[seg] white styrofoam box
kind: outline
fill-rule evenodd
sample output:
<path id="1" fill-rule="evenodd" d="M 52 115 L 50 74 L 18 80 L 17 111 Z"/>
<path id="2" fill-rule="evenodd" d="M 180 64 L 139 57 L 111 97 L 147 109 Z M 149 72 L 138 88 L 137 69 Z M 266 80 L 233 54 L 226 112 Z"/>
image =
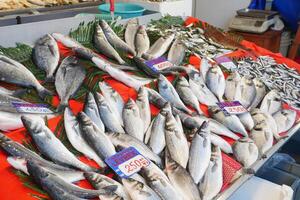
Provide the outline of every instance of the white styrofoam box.
<path id="1" fill-rule="evenodd" d="M 268 199 L 277 200 L 292 200 L 293 196 L 293 189 L 290 187 L 286 185 L 279 185 L 258 177 L 254 176 L 247 181 L 235 192 L 226 200 L 264 200 Z"/>

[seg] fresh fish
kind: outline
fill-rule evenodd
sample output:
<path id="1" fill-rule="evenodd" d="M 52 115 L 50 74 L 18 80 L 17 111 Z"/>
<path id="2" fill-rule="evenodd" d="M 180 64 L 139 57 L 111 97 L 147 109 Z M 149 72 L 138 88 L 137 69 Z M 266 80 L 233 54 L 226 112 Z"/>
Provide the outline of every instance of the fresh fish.
<path id="1" fill-rule="evenodd" d="M 95 46 L 98 51 L 106 56 L 115 60 L 120 64 L 125 64 L 125 61 L 122 59 L 118 53 L 111 45 L 107 40 L 105 35 L 100 25 L 98 24 L 96 24 L 94 38 L 94 42 Z"/>
<path id="2" fill-rule="evenodd" d="M 125 52 L 130 54 L 135 55 L 136 54 L 135 50 L 130 47 L 130 46 L 117 36 L 117 35 L 111 28 L 107 23 L 105 20 L 100 20 L 100 22 L 99 23 L 108 41 L 114 48 Z"/>
<path id="3" fill-rule="evenodd" d="M 200 75 L 199 73 L 193 72 L 189 74 L 189 82 L 190 88 L 197 98 L 200 103 L 210 106 L 216 105 L 216 104 L 218 101 L 214 94 L 208 89 L 203 79 Z"/>
<path id="4" fill-rule="evenodd" d="M 54 75 L 56 70 L 58 66 L 60 55 L 58 46 L 54 38 L 49 34 L 47 34 L 38 40 L 35 45 L 33 51 L 33 59 L 35 63 L 38 67 L 46 72 L 46 79 L 50 81 L 54 81 Z"/>
<path id="5" fill-rule="evenodd" d="M 164 171 L 151 161 L 150 160 L 150 164 L 146 167 L 143 167 L 141 170 L 141 174 L 144 176 L 148 176 L 145 174 L 155 174 L 161 178 L 159 179 L 162 179 L 167 182 L 169 182 L 169 178 L 167 176 Z M 135 177 L 134 179 L 136 179 Z M 146 182 L 146 179 L 145 180 Z"/>
<path id="6" fill-rule="evenodd" d="M 188 170 L 195 183 L 198 184 L 202 178 L 209 164 L 211 155 L 211 140 L 209 127 L 207 122 L 204 122 L 198 130 L 193 139 L 191 143 L 190 149 L 190 153 L 188 166 Z"/>
<path id="7" fill-rule="evenodd" d="M 229 101 L 233 101 L 237 99 L 241 99 L 241 77 L 237 71 L 236 71 L 232 73 L 227 77 L 226 82 L 225 92 L 224 94 L 227 100 Z"/>
<path id="8" fill-rule="evenodd" d="M 235 100 L 238 100 L 245 108 L 249 108 L 254 100 L 255 100 L 256 93 L 256 89 L 253 80 L 249 77 L 245 76 L 241 78 L 241 94 L 240 98 L 236 98 Z"/>
<path id="9" fill-rule="evenodd" d="M 274 114 L 273 117 L 277 125 L 277 129 L 278 133 L 280 133 L 288 131 L 294 124 L 295 123 L 297 114 L 296 111 L 288 109 L 282 109 Z"/>
<path id="10" fill-rule="evenodd" d="M 93 170 L 93 169 L 76 158 L 75 155 L 70 152 L 52 132 L 43 122 L 41 119 L 39 120 L 31 118 L 27 116 L 22 116 L 21 118 L 23 123 L 25 127 L 32 137 L 40 152 L 47 157 L 56 163 L 59 164 L 67 166 L 74 167 L 80 169 L 84 171 L 89 171 Z"/>
<path id="11" fill-rule="evenodd" d="M 32 87 L 36 89 L 40 97 L 43 98 L 47 96 L 48 95 L 52 95 L 52 92 L 51 92 L 41 85 L 34 75 L 23 65 L 22 64 L 3 55 L 0 55 L 0 80 L 4 82 L 15 84 L 21 86 L 28 87 Z"/>
<path id="12" fill-rule="evenodd" d="M 28 161 L 27 164 L 28 171 L 30 174 L 39 185 L 52 197 L 52 195 L 58 195 L 62 193 L 63 192 L 57 192 L 58 187 L 59 188 L 63 189 L 64 192 L 75 197 L 83 198 L 84 199 L 89 198 L 89 199 L 98 197 L 100 195 L 105 194 L 109 194 L 115 191 L 116 187 L 115 186 L 107 187 L 104 189 L 95 190 L 85 189 L 72 184 L 66 182 L 62 179 L 54 174 L 51 173 L 46 170 L 37 163 L 33 161 Z M 57 194 L 52 194 L 54 193 L 59 193 Z"/>
<path id="13" fill-rule="evenodd" d="M 130 48 L 134 50 L 135 48 L 136 50 L 135 45 L 135 40 L 137 32 L 139 28 L 139 23 L 138 18 L 132 18 L 130 19 L 129 19 L 127 24 L 126 26 L 125 33 L 124 37 L 126 42 Z"/>
<path id="14" fill-rule="evenodd" d="M 178 114 L 174 114 L 176 115 L 174 116 L 178 126 L 180 132 L 184 133 L 184 131 L 182 123 L 179 115 Z"/>
<path id="15" fill-rule="evenodd" d="M 185 57 L 185 53 L 186 49 L 185 45 L 181 42 L 181 40 L 177 38 L 173 43 L 168 53 L 167 59 L 172 63 L 175 65 L 180 65 L 184 59 Z"/>
<path id="16" fill-rule="evenodd" d="M 0 147 L 8 154 L 14 158 L 8 159 L 8 160 L 10 164 L 14 167 L 18 167 L 17 169 L 21 170 L 25 173 L 28 173 L 27 166 L 23 166 L 24 163 L 26 163 L 26 160 L 32 160 L 39 163 L 39 165 L 40 165 L 46 168 L 51 172 L 59 176 L 63 179 L 68 182 L 75 182 L 84 179 L 83 174 L 82 172 L 55 164 L 54 163 L 44 159 L 34 152 L 20 144 L 12 140 L 6 136 L 4 134 L 0 133 Z"/>
<path id="17" fill-rule="evenodd" d="M 245 136 L 246 136 L 247 138 L 248 134 L 245 128 L 239 119 L 236 115 L 232 115 L 226 116 L 222 110 L 217 106 L 212 106 L 208 108 L 210 115 L 219 122 L 221 123 L 231 130 L 235 132 L 240 133 Z"/>
<path id="18" fill-rule="evenodd" d="M 265 85 L 262 80 L 261 80 L 258 78 L 254 78 L 253 81 L 255 86 L 256 92 L 255 98 L 254 99 L 249 108 L 251 110 L 257 107 L 262 100 L 265 96 L 267 92 L 267 89 Z"/>
<path id="19" fill-rule="evenodd" d="M 148 93 L 146 89 L 143 87 L 141 87 L 138 92 L 137 99 L 136 98 L 136 103 L 139 109 L 140 114 L 140 118 L 142 119 L 144 126 L 144 133 L 145 133 L 150 125 L 151 121 L 151 112 L 150 105 L 148 97 Z"/>
<path id="20" fill-rule="evenodd" d="M 209 70 L 212 66 L 209 61 L 208 59 L 204 58 L 202 58 L 200 64 L 200 73 L 203 81 L 206 82 L 206 75 Z"/>
<path id="21" fill-rule="evenodd" d="M 99 87 L 104 97 L 112 110 L 116 115 L 118 118 L 118 119 L 122 126 L 123 126 L 123 120 L 122 115 L 124 107 L 124 102 L 122 98 L 118 92 L 116 91 L 110 86 L 105 82 L 99 82 Z"/>
<path id="22" fill-rule="evenodd" d="M 167 176 L 168 176 L 171 183 L 177 192 L 180 193 L 184 200 L 201 200 L 200 196 L 199 191 L 191 176 L 182 166 L 172 159 L 167 150 L 165 155 L 166 159 L 166 169 L 165 169 Z"/>
<path id="23" fill-rule="evenodd" d="M 105 126 L 106 130 L 107 131 L 111 131 L 116 132 L 125 133 L 125 132 L 119 120 L 118 121 L 117 113 L 114 113 L 107 101 L 100 93 L 96 93 L 95 96 L 96 103 L 97 103 L 101 119 Z"/>
<path id="24" fill-rule="evenodd" d="M 72 52 L 74 52 L 76 56 L 77 57 L 83 59 L 90 60 L 94 57 L 96 56 L 97 58 L 99 55 L 90 49 L 85 47 L 74 47 L 73 49 L 72 47 Z"/>
<path id="25" fill-rule="evenodd" d="M 131 146 L 137 149 L 140 153 L 154 162 L 158 165 L 161 166 L 162 164 L 162 162 L 159 156 L 152 152 L 150 148 L 145 145 L 144 143 L 133 137 L 127 134 L 121 133 L 115 133 L 109 132 L 107 133 L 111 141 L 114 145 L 116 148 L 120 148 L 122 149 L 127 148 Z"/>
<path id="26" fill-rule="evenodd" d="M 125 189 L 123 185 L 116 181 L 112 179 L 107 176 L 98 173 L 92 172 L 85 172 L 84 175 L 89 182 L 90 182 L 95 189 L 104 189 L 109 186 L 117 186 L 117 188 L 115 192 L 113 193 L 125 200 L 129 200 L 131 199 L 128 193 Z"/>
<path id="27" fill-rule="evenodd" d="M 222 187 L 223 183 L 222 158 L 221 151 L 219 147 L 214 147 L 214 151 L 212 153 L 212 157 L 207 169 L 203 178 L 199 184 L 199 188 L 202 200 L 210 200 L 214 198 L 220 191 Z"/>
<path id="28" fill-rule="evenodd" d="M 273 134 L 270 128 L 267 126 L 266 121 L 262 121 L 262 122 L 256 124 L 249 135 L 250 137 L 254 142 L 258 148 L 259 154 L 260 156 L 264 157 L 266 152 L 272 147 L 273 143 Z"/>
<path id="29" fill-rule="evenodd" d="M 232 154 L 233 152 L 231 145 L 225 140 L 221 137 L 215 134 L 210 134 L 211 143 L 215 146 L 219 146 L 221 150 L 227 154 Z"/>
<path id="30" fill-rule="evenodd" d="M 281 110 L 282 106 L 282 101 L 281 103 L 280 97 L 277 91 L 275 90 L 270 90 L 265 96 L 261 103 L 260 108 L 261 111 L 266 112 L 272 115 L 280 110 Z"/>
<path id="31" fill-rule="evenodd" d="M 180 77 L 177 82 L 175 87 L 180 97 L 183 101 L 185 104 L 190 106 L 196 110 L 198 114 L 202 114 L 203 113 L 200 108 L 199 105 L 198 99 L 197 98 L 194 94 L 190 88 L 188 81 L 183 77 Z"/>
<path id="32" fill-rule="evenodd" d="M 11 95 L 1 94 L 0 92 L 0 110 L 3 111 L 15 113 L 19 113 L 18 112 L 16 108 L 13 104 L 14 103 L 26 103 L 31 104 L 23 100 L 16 97 L 10 96 Z"/>
<path id="33" fill-rule="evenodd" d="M 168 50 L 175 36 L 175 34 L 171 34 L 169 35 L 163 36 L 158 39 L 143 56 L 145 59 L 149 60 L 157 58 L 165 54 Z"/>
<path id="34" fill-rule="evenodd" d="M 64 107 L 68 106 L 68 101 L 76 92 L 79 88 L 83 82 L 85 78 L 86 72 L 84 68 L 79 62 L 79 61 L 76 57 L 70 56 L 64 59 L 60 65 L 56 74 L 55 81 L 55 87 L 58 93 L 61 102 L 58 108 L 60 111 L 64 109 Z"/>
<path id="35" fill-rule="evenodd" d="M 66 108 L 64 112 L 64 123 L 66 134 L 68 138 L 68 139 L 74 148 L 78 151 L 82 153 L 86 156 L 94 160 L 99 166 L 104 167 L 107 165 L 104 162 L 96 153 L 86 141 L 84 136 L 80 129 L 80 125 L 78 121 L 69 108 Z"/>
<path id="36" fill-rule="evenodd" d="M 245 112 L 245 113 L 238 114 L 236 115 L 239 119 L 242 124 L 245 128 L 247 130 L 252 130 L 252 129 L 254 126 L 254 122 L 250 113 L 249 112 Z"/>
<path id="37" fill-rule="evenodd" d="M 61 43 L 65 46 L 69 48 L 76 48 L 83 47 L 80 43 L 73 39 L 68 36 L 64 35 L 60 33 L 53 33 L 51 34 L 53 38 L 57 41 Z"/>
<path id="38" fill-rule="evenodd" d="M 105 128 L 100 116 L 99 110 L 93 94 L 90 92 L 89 92 L 86 97 L 85 103 L 84 105 L 84 109 L 83 109 L 85 114 L 96 124 L 99 129 L 103 132 L 105 131 Z"/>
<path id="39" fill-rule="evenodd" d="M 135 47 L 137 52 L 137 56 L 140 57 L 149 50 L 150 46 L 150 41 L 146 31 L 146 27 L 143 25 L 142 25 L 138 27 L 137 33 L 135 37 Z"/>
<path id="40" fill-rule="evenodd" d="M 206 84 L 207 86 L 211 91 L 219 100 L 219 101 L 223 101 L 223 97 L 225 90 L 225 80 L 224 75 L 220 67 L 216 65 L 212 67 L 207 71 L 207 72 L 205 80 L 206 80 Z"/>
<path id="41" fill-rule="evenodd" d="M 255 161 L 257 161 L 259 153 L 256 145 L 253 140 L 249 139 L 251 138 L 243 137 L 245 138 L 241 138 L 233 144 L 232 148 L 233 150 L 233 154 L 237 161 L 241 163 L 245 168 L 249 168 Z"/>
<path id="42" fill-rule="evenodd" d="M 144 139 L 144 124 L 140 116 L 139 108 L 135 102 L 130 98 L 126 104 L 123 111 L 124 126 L 126 133 L 138 139 L 138 140 L 143 141 Z"/>
<path id="43" fill-rule="evenodd" d="M 130 195 L 132 200 L 161 200 L 161 199 L 156 192 L 152 190 L 149 186 L 143 183 L 138 181 L 131 178 L 127 178 L 129 179 L 122 179 L 122 182 L 127 191 Z"/>
<path id="44" fill-rule="evenodd" d="M 160 75 L 158 79 L 158 87 L 160 95 L 166 100 L 170 102 L 173 106 L 188 113 L 191 113 L 191 111 L 184 105 L 175 89 L 172 84 L 168 81 L 166 77 L 162 75 Z"/>
<path id="45" fill-rule="evenodd" d="M 169 151 L 171 157 L 179 164 L 183 167 L 186 168 L 189 158 L 189 148 L 187 140 L 183 132 L 181 132 L 180 128 L 179 128 L 176 120 L 170 111 L 166 115 L 165 128 L 165 132 L 166 146 Z"/>

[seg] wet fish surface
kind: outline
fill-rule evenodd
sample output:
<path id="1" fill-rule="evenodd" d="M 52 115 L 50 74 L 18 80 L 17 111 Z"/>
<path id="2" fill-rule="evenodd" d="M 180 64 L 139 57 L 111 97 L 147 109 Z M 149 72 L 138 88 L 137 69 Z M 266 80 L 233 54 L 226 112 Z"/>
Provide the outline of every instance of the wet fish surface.
<path id="1" fill-rule="evenodd" d="M 180 65 L 184 59 L 185 57 L 185 53 L 186 49 L 185 45 L 181 42 L 181 40 L 177 38 L 173 43 L 168 53 L 167 59 L 175 65 Z"/>
<path id="2" fill-rule="evenodd" d="M 258 149 L 256 145 L 252 139 L 244 137 L 246 138 L 241 138 L 233 144 L 232 149 L 233 149 L 233 153 L 238 162 L 239 162 L 246 168 L 250 167 L 258 158 L 259 154 Z"/>
<path id="3" fill-rule="evenodd" d="M 224 75 L 220 67 L 215 65 L 216 66 L 210 67 L 208 71 L 205 78 L 207 87 L 211 90 L 212 93 L 217 97 L 219 101 L 222 101 L 225 90 L 225 80 Z"/>
<path id="4" fill-rule="evenodd" d="M 135 50 L 136 48 L 135 43 L 136 35 L 138 31 L 139 27 L 139 23 L 138 18 L 133 18 L 129 19 L 126 26 L 125 33 L 124 37 L 126 42 L 129 46 L 131 49 Z"/>
<path id="5" fill-rule="evenodd" d="M 139 109 L 140 114 L 140 118 L 142 119 L 144 126 L 144 133 L 145 133 L 150 125 L 151 121 L 151 112 L 149 100 L 148 95 L 148 91 L 143 87 L 141 87 L 138 92 L 138 94 L 137 98 L 136 103 Z"/>
<path id="6" fill-rule="evenodd" d="M 297 114 L 296 111 L 288 109 L 282 109 L 274 114 L 273 117 L 277 125 L 278 130 L 277 128 L 278 133 L 280 133 L 288 131 L 294 124 L 295 123 Z"/>
<path id="7" fill-rule="evenodd" d="M 139 57 L 140 57 L 149 50 L 150 46 L 150 41 L 146 31 L 146 27 L 143 25 L 142 25 L 138 27 L 137 33 L 135 37 L 135 46 L 138 58 Z"/>

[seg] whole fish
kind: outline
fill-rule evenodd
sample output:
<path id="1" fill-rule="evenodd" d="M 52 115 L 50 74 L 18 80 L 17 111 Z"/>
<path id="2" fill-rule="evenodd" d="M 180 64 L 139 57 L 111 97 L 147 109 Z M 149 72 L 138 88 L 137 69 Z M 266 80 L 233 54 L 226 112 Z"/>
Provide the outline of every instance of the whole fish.
<path id="1" fill-rule="evenodd" d="M 196 184 L 194 183 L 193 179 L 189 173 L 182 166 L 172 159 L 168 152 L 167 150 L 165 155 L 166 159 L 166 166 L 165 170 L 167 175 L 168 176 L 171 183 L 177 192 L 180 193 L 184 200 L 201 200 L 200 196 L 199 191 Z"/>
<path id="2" fill-rule="evenodd" d="M 80 169 L 84 171 L 89 171 L 93 170 L 93 169 L 76 158 L 76 156 L 69 151 L 62 143 L 58 138 L 56 138 L 52 131 L 44 124 L 42 120 L 33 119 L 27 116 L 22 116 L 21 118 L 23 123 L 25 127 L 32 137 L 40 152 L 54 162 L 58 164 L 73 167 Z"/>
<path id="3" fill-rule="evenodd" d="M 34 75 L 23 65 L 22 64 L 3 55 L 0 55 L 0 80 L 4 82 L 15 84 L 21 86 L 28 87 L 32 87 L 37 90 L 38 94 L 42 98 L 46 97 L 48 95 L 52 95 L 52 92 L 51 92 L 41 85 Z"/>
<path id="4" fill-rule="evenodd" d="M 161 200 L 161 199 L 158 194 L 147 185 L 143 183 L 138 181 L 131 178 L 127 178 L 129 179 L 122 179 L 122 182 L 124 186 L 130 195 L 132 200 Z"/>
<path id="5" fill-rule="evenodd" d="M 46 35 L 39 39 L 36 43 L 33 49 L 33 59 L 38 68 L 43 69 L 46 73 L 46 79 L 49 81 L 54 81 L 54 75 L 56 70 L 58 66 L 60 55 L 58 46 L 55 40 L 50 34 L 46 34 Z"/>
<path id="6" fill-rule="evenodd" d="M 185 46 L 180 39 L 177 38 L 173 43 L 171 46 L 170 50 L 169 50 L 167 58 L 168 60 L 169 61 L 175 65 L 180 65 L 184 59 L 185 58 L 185 54 L 186 48 Z"/>
<path id="7" fill-rule="evenodd" d="M 166 77 L 162 75 L 160 75 L 158 79 L 158 87 L 160 95 L 166 100 L 170 102 L 173 106 L 188 113 L 191 113 L 191 111 L 184 105 L 175 89 L 172 84 L 168 81 Z"/>
<path id="8" fill-rule="evenodd" d="M 220 67 L 216 65 L 210 68 L 209 69 L 206 75 L 206 84 L 207 86 L 211 91 L 218 99 L 219 101 L 223 101 L 223 97 L 225 90 L 225 80 L 224 75 Z"/>
<path id="9" fill-rule="evenodd" d="M 260 108 L 261 111 L 266 112 L 272 115 L 280 110 L 281 110 L 282 106 L 282 101 L 281 103 L 280 97 L 277 91 L 275 90 L 271 90 L 266 94 L 261 103 Z"/>
<path id="10" fill-rule="evenodd" d="M 78 59 L 76 57 L 70 56 L 64 59 L 60 65 L 56 74 L 55 81 L 55 87 L 58 93 L 60 100 L 61 101 L 59 107 L 58 105 L 58 110 L 60 111 L 64 109 L 64 107 L 68 106 L 68 101 L 76 92 L 84 81 L 86 73 L 85 68 L 80 64 Z"/>
<path id="11" fill-rule="evenodd" d="M 206 82 L 206 75 L 209 70 L 212 66 L 208 59 L 204 58 L 202 58 L 200 64 L 200 73 L 203 81 Z"/>
<path id="12" fill-rule="evenodd" d="M 144 128 L 143 127 L 144 133 L 145 133 L 149 127 L 151 122 L 151 112 L 150 105 L 148 97 L 148 93 L 146 89 L 143 87 L 141 87 L 138 92 L 137 99 L 136 98 L 136 103 L 139 109 L 140 114 L 140 118 L 141 118 L 143 122 Z"/>
<path id="13" fill-rule="evenodd" d="M 253 140 L 249 139 L 251 138 L 243 137 L 245 138 L 241 138 L 233 144 L 232 148 L 233 150 L 233 154 L 237 161 L 241 163 L 245 168 L 249 168 L 255 161 L 257 161 L 259 153 L 256 145 Z"/>
<path id="14" fill-rule="evenodd" d="M 118 121 L 117 113 L 114 113 L 107 101 L 100 93 L 96 93 L 95 96 L 95 100 L 98 106 L 99 111 L 101 119 L 105 126 L 106 130 L 107 131 L 111 131 L 116 132 L 125 133 L 125 132 L 119 120 Z"/>
<path id="15" fill-rule="evenodd" d="M 82 153 L 86 156 L 94 160 L 99 166 L 104 167 L 107 165 L 104 162 L 96 153 L 87 142 L 85 138 L 80 129 L 80 125 L 78 121 L 69 108 L 66 108 L 64 112 L 64 123 L 66 134 L 68 138 L 68 139 L 74 148 L 78 151 Z"/>
<path id="16" fill-rule="evenodd" d="M 135 44 L 135 40 L 137 32 L 139 28 L 139 22 L 138 18 L 133 18 L 129 19 L 127 24 L 126 26 L 125 33 L 124 37 L 126 42 L 130 48 L 134 50 L 136 49 Z"/>
<path id="17" fill-rule="evenodd" d="M 256 89 L 253 80 L 249 77 L 245 76 L 241 78 L 241 94 L 240 98 L 236 98 L 235 100 L 238 100 L 245 108 L 249 108 L 254 100 L 255 100 L 256 93 Z"/>
<path id="18" fill-rule="evenodd" d="M 128 193 L 125 189 L 123 185 L 116 181 L 112 179 L 107 176 L 98 173 L 92 172 L 85 172 L 84 175 L 86 178 L 91 184 L 95 189 L 104 189 L 109 186 L 117 186 L 117 188 L 115 192 L 113 193 L 125 200 L 129 200 L 131 199 L 129 194 Z"/>
<path id="19" fill-rule="evenodd" d="M 166 35 L 161 37 L 151 46 L 147 52 L 143 54 L 143 57 L 148 60 L 154 59 L 159 57 L 165 54 L 168 50 L 175 36 L 175 34 L 169 34 L 171 35 Z"/>
<path id="20" fill-rule="evenodd" d="M 273 143 L 273 134 L 271 130 L 267 125 L 265 121 L 263 121 L 261 122 L 256 124 L 252 130 L 251 131 L 249 136 L 254 142 L 258 148 L 259 154 L 262 157 L 264 157 L 266 152 L 272 147 Z"/>
<path id="21" fill-rule="evenodd" d="M 141 141 L 145 140 L 144 139 L 144 124 L 140 116 L 139 108 L 135 102 L 130 98 L 126 104 L 124 108 L 123 113 L 124 126 L 126 133 L 136 138 Z"/>
<path id="22" fill-rule="evenodd" d="M 108 132 L 107 134 L 114 145 L 115 147 L 123 149 L 131 146 L 137 149 L 140 153 L 154 162 L 159 166 L 163 165 L 162 164 L 162 162 L 159 156 L 152 152 L 151 149 L 142 142 L 139 140 L 127 134 L 122 133 L 118 133 Z"/>
<path id="23" fill-rule="evenodd" d="M 183 101 L 185 104 L 190 106 L 196 110 L 198 114 L 202 114 L 203 113 L 200 108 L 199 105 L 198 99 L 197 98 L 194 94 L 190 88 L 190 86 L 188 82 L 184 77 L 180 77 L 177 82 L 175 87 L 180 97 Z"/>
<path id="24" fill-rule="evenodd" d="M 135 46 L 138 58 L 139 57 L 140 57 L 149 50 L 150 46 L 150 41 L 146 31 L 146 27 L 144 25 L 140 25 L 142 26 L 139 26 L 135 37 Z"/>
<path id="25" fill-rule="evenodd" d="M 99 23 L 106 37 L 106 38 L 111 45 L 116 49 L 123 51 L 126 53 L 128 53 L 134 55 L 136 54 L 135 50 L 130 47 L 130 46 L 117 36 L 117 35 L 111 28 L 107 23 L 105 20 L 100 20 L 100 22 Z"/>
<path id="26" fill-rule="evenodd" d="M 161 178 L 159 179 L 162 179 L 167 182 L 169 182 L 169 179 L 164 171 L 151 161 L 149 162 L 151 163 L 147 166 L 142 168 L 140 172 L 143 177 L 148 176 L 145 174 L 155 174 Z M 145 179 L 146 183 L 148 181 L 150 181 Z M 136 177 L 132 177 L 135 179 L 136 179 Z"/>
<path id="27" fill-rule="evenodd" d="M 227 154 L 232 154 L 233 152 L 231 145 L 225 140 L 221 137 L 215 134 L 210 134 L 211 143 L 215 146 L 219 146 L 221 150 Z"/>
<path id="28" fill-rule="evenodd" d="M 57 41 L 61 43 L 65 46 L 69 48 L 76 48 L 83 47 L 80 43 L 66 35 L 64 35 L 60 33 L 53 33 L 51 34 L 53 38 Z"/>
<path id="29" fill-rule="evenodd" d="M 96 24 L 94 38 L 94 42 L 95 46 L 98 51 L 106 56 L 115 60 L 120 64 L 125 64 L 125 61 L 121 58 L 119 54 L 111 45 L 107 40 L 105 35 L 100 25 L 98 24 Z"/>
<path id="30" fill-rule="evenodd" d="M 110 86 L 105 82 L 99 82 L 99 87 L 104 97 L 112 110 L 116 115 L 118 118 L 118 119 L 122 126 L 123 124 L 123 120 L 122 115 L 124 107 L 124 102 L 122 98 L 118 92 L 116 91 Z"/>
<path id="31" fill-rule="evenodd" d="M 210 161 L 211 153 L 211 140 L 209 127 L 207 122 L 204 122 L 193 137 L 190 148 L 190 153 L 188 166 L 188 170 L 194 181 L 197 185 L 199 183 L 205 173 L 205 172 L 208 167 Z"/>
<path id="32" fill-rule="evenodd" d="M 84 109 L 83 109 L 85 114 L 95 123 L 100 130 L 104 132 L 105 130 L 105 128 L 100 116 L 99 110 L 93 94 L 90 92 L 89 92 L 86 97 L 85 103 L 84 105 Z"/>
<path id="33" fill-rule="evenodd" d="M 87 115 L 82 112 L 78 113 L 78 118 L 82 132 L 83 137 L 85 138 L 87 142 L 91 147 L 97 154 L 103 160 L 115 154 L 116 152 L 114 146 L 111 142 L 107 135 L 102 131 L 91 121 Z"/>
<path id="34" fill-rule="evenodd" d="M 258 78 L 254 78 L 253 81 L 255 86 L 256 92 L 255 98 L 254 99 L 249 108 L 251 110 L 257 107 L 262 100 L 265 96 L 267 92 L 267 89 L 265 85 L 262 80 L 261 80 Z"/>
<path id="35" fill-rule="evenodd" d="M 273 117 L 277 125 L 277 129 L 278 133 L 280 133 L 288 131 L 294 124 L 295 123 L 297 114 L 296 111 L 288 109 L 282 109 L 274 114 Z"/>
<path id="36" fill-rule="evenodd" d="M 237 99 L 241 99 L 241 77 L 237 71 L 231 73 L 227 78 L 225 82 L 226 82 L 225 92 L 224 94 L 227 100 L 229 101 L 233 101 Z"/>
<path id="37" fill-rule="evenodd" d="M 187 140 L 184 134 L 180 129 L 178 125 L 176 120 L 170 111 L 166 114 L 165 127 L 165 132 L 166 146 L 169 151 L 171 157 L 179 164 L 183 167 L 186 168 L 189 158 L 189 148 Z"/>
<path id="38" fill-rule="evenodd" d="M 252 117 L 250 113 L 249 112 L 245 112 L 245 113 L 238 114 L 236 115 L 239 119 L 242 124 L 245 128 L 245 129 L 251 131 L 254 126 L 254 122 Z"/>
<path id="39" fill-rule="evenodd" d="M 200 103 L 210 106 L 216 105 L 216 104 L 218 101 L 214 94 L 208 89 L 205 83 L 203 78 L 201 77 L 199 73 L 191 72 L 193 73 L 189 73 L 189 82 L 190 88 L 197 98 Z"/>
<path id="40" fill-rule="evenodd" d="M 208 108 L 210 115 L 219 122 L 221 123 L 231 130 L 235 132 L 240 133 L 245 136 L 246 136 L 247 138 L 248 134 L 245 128 L 239 119 L 236 115 L 232 115 L 226 116 L 222 110 L 217 106 L 212 106 Z"/>
<path id="41" fill-rule="evenodd" d="M 223 183 L 222 158 L 221 151 L 219 147 L 214 147 L 214 151 L 212 152 L 212 156 L 211 160 L 205 173 L 203 178 L 199 184 L 199 188 L 202 200 L 210 200 L 214 198 L 220 191 L 222 187 Z"/>

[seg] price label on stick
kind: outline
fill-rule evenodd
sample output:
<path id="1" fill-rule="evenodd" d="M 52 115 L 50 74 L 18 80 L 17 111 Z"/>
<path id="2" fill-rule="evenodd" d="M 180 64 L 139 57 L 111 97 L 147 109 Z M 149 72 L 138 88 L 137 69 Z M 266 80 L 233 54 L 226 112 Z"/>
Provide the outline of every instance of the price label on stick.
<path id="1" fill-rule="evenodd" d="M 147 167 L 150 163 L 150 161 L 136 150 L 134 147 L 130 147 L 121 151 L 106 159 L 105 160 L 105 161 L 119 176 L 123 178 L 127 178 L 136 173 L 140 171 L 142 167 Z"/>
<path id="2" fill-rule="evenodd" d="M 226 116 L 231 115 L 241 114 L 247 112 L 247 108 L 246 110 L 242 104 L 238 101 L 233 101 L 231 102 L 220 102 L 216 104 L 222 109 L 222 110 Z"/>

